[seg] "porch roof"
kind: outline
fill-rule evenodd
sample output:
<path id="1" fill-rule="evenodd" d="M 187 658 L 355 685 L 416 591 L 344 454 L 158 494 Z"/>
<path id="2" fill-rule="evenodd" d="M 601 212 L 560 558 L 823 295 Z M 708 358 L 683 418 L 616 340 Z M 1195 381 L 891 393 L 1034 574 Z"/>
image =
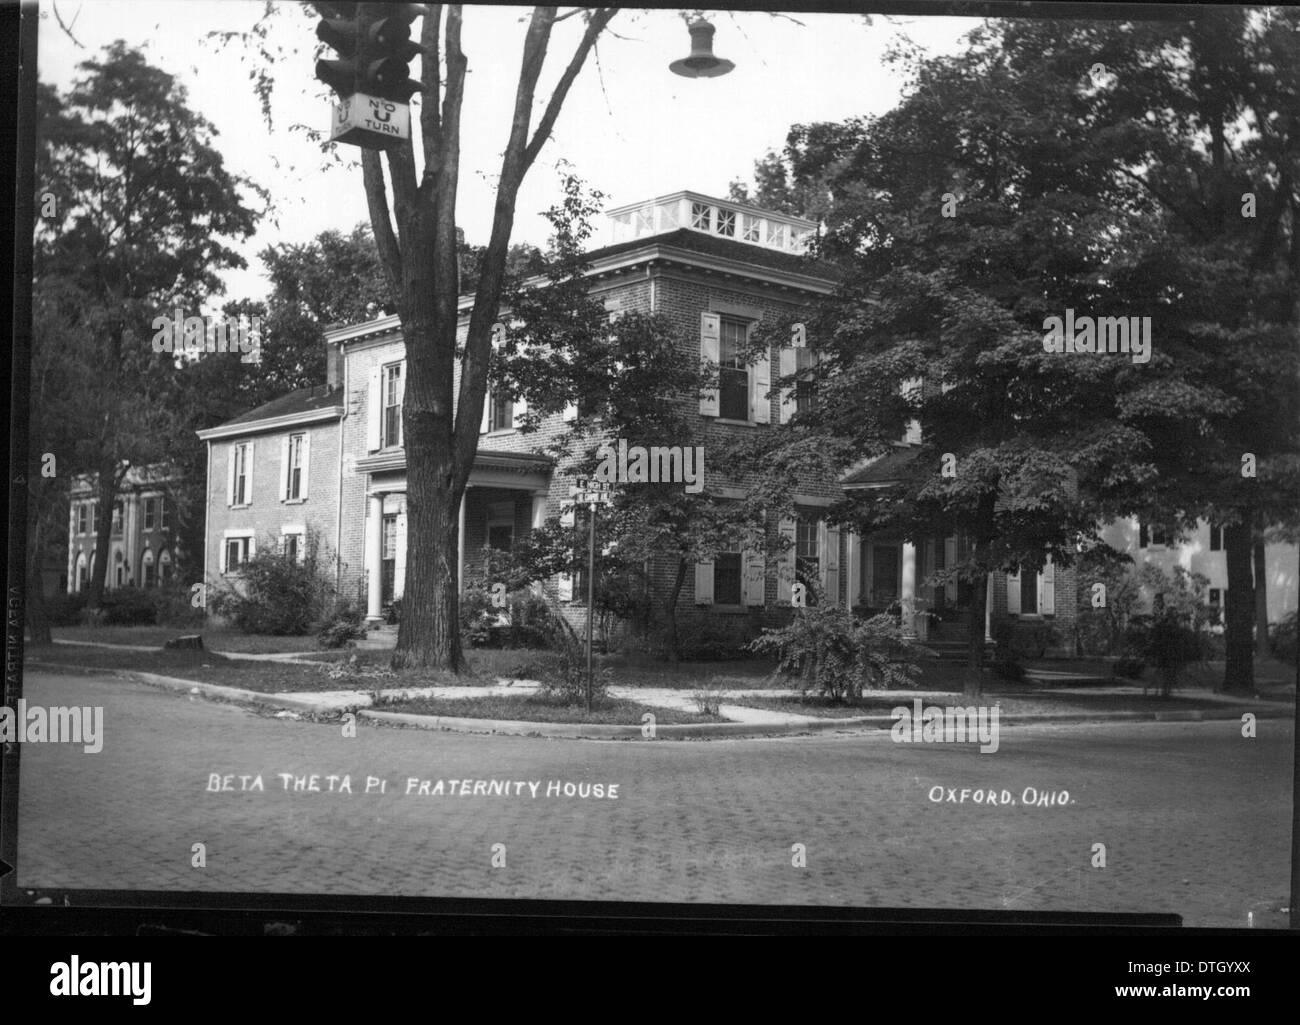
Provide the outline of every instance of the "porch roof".
<path id="1" fill-rule="evenodd" d="M 898 448 L 849 473 L 840 480 L 840 486 L 846 490 L 870 488 L 880 488 L 892 485 L 902 480 L 907 476 L 920 451 L 919 446 L 909 446 Z"/>

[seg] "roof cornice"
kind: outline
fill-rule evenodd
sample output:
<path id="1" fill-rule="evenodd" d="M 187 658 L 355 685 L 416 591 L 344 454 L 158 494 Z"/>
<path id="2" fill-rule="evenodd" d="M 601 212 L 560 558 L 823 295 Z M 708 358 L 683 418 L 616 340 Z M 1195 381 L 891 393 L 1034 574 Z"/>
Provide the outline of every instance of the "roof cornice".
<path id="1" fill-rule="evenodd" d="M 342 417 L 344 410 L 343 405 L 339 405 L 256 420 L 224 425 L 195 432 L 201 440 L 207 441 L 272 431 L 286 427 L 302 425 L 338 419 Z"/>

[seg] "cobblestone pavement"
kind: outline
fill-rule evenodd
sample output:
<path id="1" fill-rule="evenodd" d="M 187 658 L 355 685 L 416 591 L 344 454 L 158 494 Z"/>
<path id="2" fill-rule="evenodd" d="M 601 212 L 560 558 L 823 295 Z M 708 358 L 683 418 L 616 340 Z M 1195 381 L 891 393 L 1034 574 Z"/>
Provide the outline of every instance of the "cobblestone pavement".
<path id="1" fill-rule="evenodd" d="M 725 741 L 598 742 L 473 735 L 359 726 L 351 739 L 336 725 L 276 719 L 119 679 L 28 673 L 25 684 L 27 705 L 103 705 L 104 750 L 90 755 L 75 744 L 22 745 L 17 883 L 26 890 L 137 889 L 849 905 L 859 906 L 1177 912 L 1191 926 L 1244 926 L 1247 908 L 1287 893 L 1292 728 L 1286 720 L 1260 720 L 1256 739 L 1243 739 L 1237 721 L 1007 728 L 994 754 L 954 744 L 894 744 L 885 730 L 860 735 Z M 1025 806 L 1026 789 L 1069 796 L 1067 805 Z M 617 785 L 617 797 L 575 796 L 593 783 Z M 240 791 L 241 777 L 260 775 L 264 789 Z M 205 844 L 206 868 L 191 867 L 195 843 Z M 997 790 L 999 804 L 975 803 L 975 791 Z M 303 778 L 303 790 L 285 789 L 279 772 Z M 792 866 L 794 844 L 805 845 L 806 868 Z M 1106 868 L 1090 866 L 1098 843 L 1105 844 Z M 496 844 L 504 845 L 504 868 L 491 865 Z M 211 774 L 232 789 L 210 792 Z"/>

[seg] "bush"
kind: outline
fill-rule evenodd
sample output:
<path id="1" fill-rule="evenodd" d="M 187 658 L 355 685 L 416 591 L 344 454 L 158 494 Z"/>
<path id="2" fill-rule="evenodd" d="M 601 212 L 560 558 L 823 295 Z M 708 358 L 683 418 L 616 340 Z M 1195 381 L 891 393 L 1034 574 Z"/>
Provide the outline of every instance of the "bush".
<path id="1" fill-rule="evenodd" d="M 587 692 L 586 649 L 573 627 L 556 608 L 548 606 L 549 646 L 557 653 L 557 657 L 542 667 L 541 680 L 541 692 L 544 697 L 571 705 L 585 705 Z M 593 706 L 607 699 L 610 671 L 607 667 L 593 670 L 592 689 Z"/>
<path id="2" fill-rule="evenodd" d="M 356 640 L 364 638 L 367 634 L 362 610 L 351 602 L 338 601 L 316 625 L 316 637 L 324 648 L 340 648 L 353 645 Z"/>
<path id="3" fill-rule="evenodd" d="M 401 618 L 401 598 L 395 598 L 383 611 L 385 623 L 389 625 L 399 625 Z"/>
<path id="4" fill-rule="evenodd" d="M 750 645 L 755 638 L 755 629 L 749 619 L 737 617 L 728 619 L 688 619 L 678 626 L 678 657 L 687 661 L 725 661 L 744 658 Z"/>
<path id="5" fill-rule="evenodd" d="M 87 604 L 88 594 L 84 591 L 76 593 L 53 595 L 45 599 L 45 606 L 50 625 L 55 627 L 78 626 L 82 621 L 82 617 Z"/>
<path id="6" fill-rule="evenodd" d="M 1292 611 L 1279 622 L 1270 626 L 1270 649 L 1273 656 L 1278 659 L 1288 663 L 1294 663 L 1297 659 L 1297 611 Z"/>
<path id="7" fill-rule="evenodd" d="M 1031 659 L 1042 659 L 1049 648 L 1057 646 L 1060 642 L 1060 632 L 1053 623 L 1036 620 L 1023 620 L 1005 617 L 996 621 L 993 627 L 993 634 L 996 645 L 997 659 L 1006 662 L 1016 662 Z"/>
<path id="8" fill-rule="evenodd" d="M 301 562 L 278 551 L 269 543 L 242 567 L 237 583 L 215 587 L 208 604 L 216 613 L 229 619 L 237 628 L 246 633 L 281 636 L 306 634 L 323 621 L 334 617 L 327 613 L 335 596 L 333 586 L 317 556 L 318 547 L 313 534 L 306 539 L 306 552 Z"/>
<path id="9" fill-rule="evenodd" d="M 915 661 L 926 651 L 904 635 L 900 626 L 890 616 L 879 615 L 862 622 L 856 621 L 848 609 L 823 603 L 797 611 L 788 625 L 779 629 L 768 628 L 748 646 L 750 650 L 762 654 L 775 654 L 778 658 L 778 672 L 789 678 L 797 679 L 805 692 L 814 688 L 837 703 L 859 699 L 865 688 L 909 687 L 920 670 Z"/>
<path id="10" fill-rule="evenodd" d="M 155 601 L 150 591 L 134 587 L 126 587 L 104 592 L 101 599 L 101 622 L 105 625 L 128 626 L 155 625 L 157 613 Z"/>

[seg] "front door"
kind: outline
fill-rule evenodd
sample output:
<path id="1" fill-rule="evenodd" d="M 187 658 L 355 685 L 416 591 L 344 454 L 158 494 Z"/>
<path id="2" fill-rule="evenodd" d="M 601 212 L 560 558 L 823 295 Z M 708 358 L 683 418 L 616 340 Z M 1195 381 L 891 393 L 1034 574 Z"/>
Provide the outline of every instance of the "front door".
<path id="1" fill-rule="evenodd" d="M 382 516 L 381 603 L 381 607 L 393 603 L 395 590 L 397 514 L 393 513 Z"/>

